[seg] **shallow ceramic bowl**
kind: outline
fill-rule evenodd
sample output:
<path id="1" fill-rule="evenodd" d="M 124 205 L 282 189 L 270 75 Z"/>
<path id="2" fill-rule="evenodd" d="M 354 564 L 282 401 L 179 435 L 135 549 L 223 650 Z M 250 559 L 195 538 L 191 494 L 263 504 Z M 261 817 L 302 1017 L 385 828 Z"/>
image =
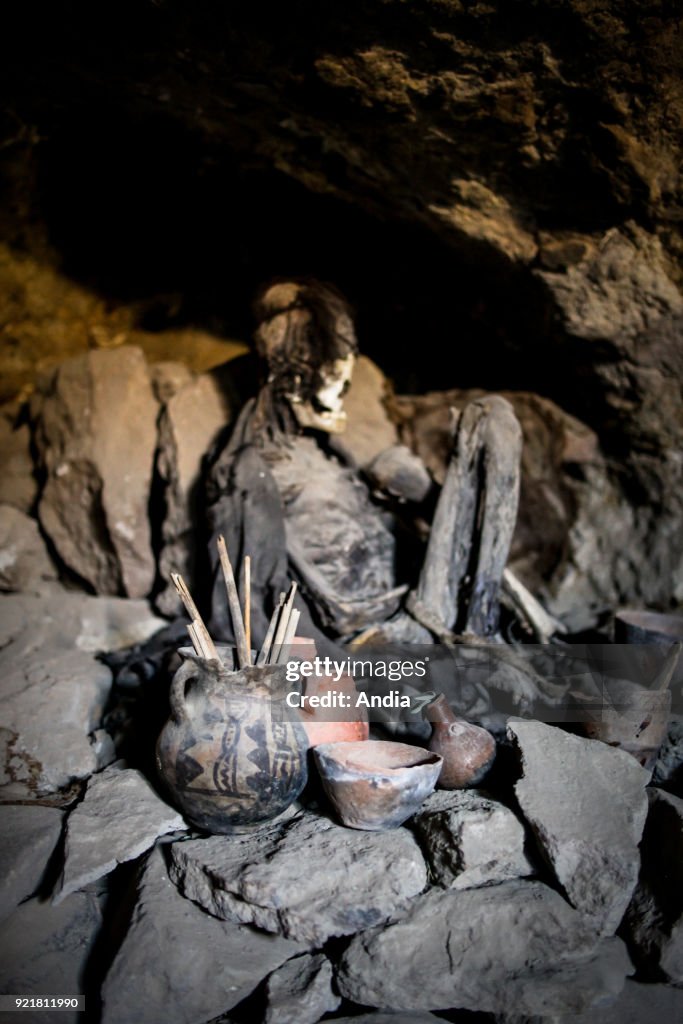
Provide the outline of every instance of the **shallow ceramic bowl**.
<path id="1" fill-rule="evenodd" d="M 314 756 L 326 794 L 343 824 L 352 828 L 375 831 L 398 827 L 411 816 L 434 789 L 443 763 L 442 757 L 425 749 L 402 743 L 386 741 L 365 741 L 361 742 L 340 742 L 321 744 L 314 749 Z"/>

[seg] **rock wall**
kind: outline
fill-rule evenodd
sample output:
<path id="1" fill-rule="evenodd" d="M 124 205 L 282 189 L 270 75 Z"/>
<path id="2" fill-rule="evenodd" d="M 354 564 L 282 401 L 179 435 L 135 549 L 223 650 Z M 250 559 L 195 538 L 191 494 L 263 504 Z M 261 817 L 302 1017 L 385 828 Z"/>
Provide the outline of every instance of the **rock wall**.
<path id="1" fill-rule="evenodd" d="M 11 343 L 4 358 L 16 391 L 31 382 L 32 369 L 57 349 L 136 342 L 131 333 L 196 325 L 247 334 L 249 296 L 258 282 L 273 273 L 309 272 L 334 278 L 357 304 L 362 343 L 404 391 L 446 386 L 525 389 L 551 399 L 595 430 L 616 500 L 628 504 L 625 565 L 613 590 L 618 601 L 639 600 L 664 607 L 683 598 L 683 460 L 681 241 L 676 229 L 681 209 L 682 34 L 677 4 L 628 0 L 521 0 L 473 5 L 456 0 L 354 2 L 336 10 L 299 0 L 267 14 L 246 3 L 185 5 L 174 0 L 124 7 L 98 4 L 98 16 L 80 0 L 66 14 L 22 4 L 18 33 L 8 36 L 6 64 L 11 89 L 0 168 L 7 199 L 1 221 L 22 268 L 1 271 L 12 285 L 3 324 Z M 54 289 L 72 295 L 74 315 L 54 316 L 58 298 L 25 314 L 27 294 L 50 295 Z M 187 338 L 185 359 L 193 359 L 197 338 Z M 642 579 L 646 554 L 653 570 Z"/>

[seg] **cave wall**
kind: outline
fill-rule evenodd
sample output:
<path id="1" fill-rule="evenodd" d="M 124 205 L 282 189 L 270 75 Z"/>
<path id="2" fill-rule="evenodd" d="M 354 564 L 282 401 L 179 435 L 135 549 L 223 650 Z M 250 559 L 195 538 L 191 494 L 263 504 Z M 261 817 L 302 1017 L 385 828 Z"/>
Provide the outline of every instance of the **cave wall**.
<path id="1" fill-rule="evenodd" d="M 4 204 L 0 222 L 8 245 L 0 265 L 6 296 L 3 315 L 5 399 L 31 388 L 35 371 L 79 349 L 145 342 L 163 354 L 179 351 L 199 369 L 219 361 L 221 339 L 248 336 L 250 297 L 259 281 L 276 274 L 311 273 L 337 282 L 356 304 L 361 344 L 404 392 L 447 387 L 529 390 L 549 398 L 595 430 L 618 496 L 629 504 L 628 526 L 619 540 L 625 565 L 613 597 L 664 606 L 683 599 L 683 455 L 681 241 L 682 39 L 679 4 L 636 0 L 479 3 L 444 0 L 326 5 L 295 1 L 272 9 L 259 4 L 158 2 L 23 4 L 1 46 L 7 84 L 0 158 Z M 198 331 L 212 353 L 197 359 Z"/>

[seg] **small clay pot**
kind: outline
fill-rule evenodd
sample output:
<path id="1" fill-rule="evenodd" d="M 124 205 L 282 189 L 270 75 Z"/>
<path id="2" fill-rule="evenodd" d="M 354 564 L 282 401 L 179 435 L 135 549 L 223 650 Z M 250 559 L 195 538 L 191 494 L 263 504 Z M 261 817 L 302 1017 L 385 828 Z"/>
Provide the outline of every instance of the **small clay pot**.
<path id="1" fill-rule="evenodd" d="M 443 757 L 443 766 L 437 786 L 444 789 L 457 789 L 477 786 L 492 766 L 496 753 L 496 745 L 493 736 L 485 729 L 467 722 L 454 714 L 443 695 L 439 696 L 424 708 L 423 716 L 432 723 L 432 734 L 427 748 Z"/>
<path id="2" fill-rule="evenodd" d="M 354 679 L 349 675 L 343 675 L 338 681 L 331 676 L 319 677 L 307 677 L 305 684 L 305 697 L 317 696 L 322 697 L 329 693 L 342 695 L 349 700 L 350 707 L 313 707 L 305 703 L 300 712 L 300 718 L 311 748 L 323 743 L 363 741 L 369 738 L 369 728 L 367 710 L 356 707 L 357 692 Z M 295 636 L 290 647 L 290 659 L 313 661 L 318 653 L 313 639 Z"/>
<path id="3" fill-rule="evenodd" d="M 351 706 L 347 708 L 315 708 L 307 705 L 302 708 L 300 717 L 311 747 L 315 747 L 323 743 L 367 741 L 369 736 L 369 725 L 366 711 L 355 707 L 357 692 L 354 680 L 349 676 L 344 676 L 337 680 L 327 678 L 306 680 L 305 697 L 316 695 L 322 697 L 329 692 L 340 694 L 349 697 Z"/>
<path id="4" fill-rule="evenodd" d="M 169 695 L 171 714 L 157 742 L 157 767 L 174 803 L 195 826 L 212 833 L 229 833 L 255 826 L 283 814 L 299 795 L 307 781 L 307 738 L 300 722 L 286 718 L 282 704 L 288 687 L 285 665 L 270 665 L 229 672 L 234 662 L 234 650 L 218 647 L 221 662 L 202 660 L 188 647 L 178 651 L 185 660 L 173 678 Z"/>
<path id="5" fill-rule="evenodd" d="M 321 743 L 313 751 L 324 789 L 342 824 L 352 828 L 374 831 L 396 828 L 413 815 L 434 789 L 442 764 L 442 757 L 419 747 L 387 741 Z"/>

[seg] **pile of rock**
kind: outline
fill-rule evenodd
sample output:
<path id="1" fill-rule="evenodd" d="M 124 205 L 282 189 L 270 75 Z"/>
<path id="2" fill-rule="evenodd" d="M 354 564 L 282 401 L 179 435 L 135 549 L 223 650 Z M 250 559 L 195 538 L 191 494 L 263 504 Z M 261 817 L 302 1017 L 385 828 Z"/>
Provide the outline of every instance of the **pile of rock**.
<path id="1" fill-rule="evenodd" d="M 136 350 L 91 353 L 56 372 L 33 399 L 34 434 L 44 486 L 38 491 L 24 426 L 12 432 L 11 463 L 0 492 L 0 621 L 0 798 L 4 839 L 0 854 L 0 992 L 87 995 L 91 1017 L 107 1024 L 264 1020 L 270 1024 L 311 1024 L 328 1015 L 378 1024 L 435 1021 L 433 1012 L 479 1011 L 505 1022 L 572 1017 L 576 1024 L 683 1017 L 683 865 L 682 722 L 675 718 L 653 778 L 626 753 L 538 722 L 510 720 L 506 740 L 510 773 L 498 772 L 492 791 L 435 792 L 402 828 L 374 834 L 343 828 L 309 795 L 289 818 L 242 835 L 205 837 L 194 832 L 157 791 L 157 781 L 121 761 L 103 722 L 112 684 L 111 671 L 97 656 L 146 640 L 164 625 L 145 601 L 160 564 L 186 570 L 193 555 L 190 539 L 202 455 L 227 418 L 227 386 L 217 373 L 195 377 L 172 365 L 150 371 Z M 154 559 L 148 507 L 155 464 L 166 489 L 159 556 Z M 57 580 L 57 563 L 97 592 L 91 595 Z M 164 591 L 158 600 L 166 612 L 175 610 Z M 156 737 L 151 731 L 142 740 L 152 750 Z"/>
<path id="2" fill-rule="evenodd" d="M 434 1020 L 430 1012 L 459 1009 L 488 1012 L 500 1021 L 570 1018 L 580 1023 L 616 1019 L 642 1000 L 668 1020 L 683 1012 L 682 963 L 683 799 L 648 785 L 651 776 L 624 752 L 538 722 L 512 720 L 507 737 L 517 764 L 514 792 L 438 791 L 403 828 L 375 834 L 347 829 L 330 820 L 327 809 L 308 799 L 292 816 L 241 835 L 204 837 L 193 832 L 140 773 L 117 762 L 91 775 L 80 802 L 68 810 L 27 802 L 2 808 L 11 837 L 2 854 L 0 969 L 3 992 L 86 992 L 105 1024 L 166 1021 L 263 1020 L 271 1024 L 312 1024 L 329 1014 L 376 1010 L 357 1021 Z M 670 983 L 649 986 L 646 1000 L 635 982 L 624 983 L 637 967 L 643 979 Z"/>

